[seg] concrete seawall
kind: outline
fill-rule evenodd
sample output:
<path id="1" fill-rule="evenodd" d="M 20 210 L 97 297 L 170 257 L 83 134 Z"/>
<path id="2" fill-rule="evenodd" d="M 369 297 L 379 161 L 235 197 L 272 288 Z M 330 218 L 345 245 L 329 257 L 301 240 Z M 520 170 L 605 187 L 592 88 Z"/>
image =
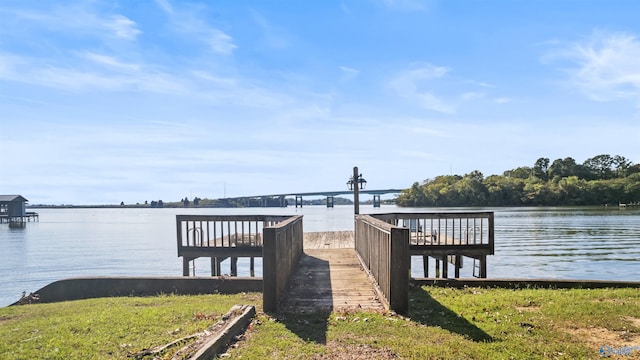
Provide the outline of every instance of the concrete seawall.
<path id="1" fill-rule="evenodd" d="M 594 280 L 573 280 L 551 279 L 517 279 L 499 278 L 493 279 L 489 278 L 483 279 L 474 279 L 476 278 L 463 279 L 421 278 L 415 278 L 411 279 L 411 286 L 434 286 L 460 288 L 467 287 L 502 288 L 514 289 L 535 288 L 543 288 L 572 289 L 589 288 L 593 289 L 600 288 L 640 288 L 640 282 L 624 281 Z"/>
<path id="2" fill-rule="evenodd" d="M 227 294 L 245 292 L 262 292 L 263 288 L 262 278 L 248 277 L 236 277 L 232 279 L 220 277 L 83 277 L 65 279 L 53 282 L 33 293 L 37 298 L 37 303 L 44 303 L 104 297 L 123 296 L 145 296 L 163 294 L 189 295 L 222 293 Z M 18 305 L 19 301 L 11 305 Z"/>

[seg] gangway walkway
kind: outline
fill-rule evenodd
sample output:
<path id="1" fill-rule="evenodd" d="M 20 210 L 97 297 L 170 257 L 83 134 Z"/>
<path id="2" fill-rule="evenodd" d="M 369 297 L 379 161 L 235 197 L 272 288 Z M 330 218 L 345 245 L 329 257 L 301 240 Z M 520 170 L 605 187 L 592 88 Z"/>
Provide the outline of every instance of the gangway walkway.
<path id="1" fill-rule="evenodd" d="M 280 310 L 287 312 L 342 311 L 354 310 L 373 311 L 384 311 L 383 305 L 379 302 L 373 285 L 356 255 L 354 248 L 354 239 L 352 231 L 304 233 L 304 252 L 299 262 L 298 267 L 291 280 L 289 287 L 280 304 Z"/>

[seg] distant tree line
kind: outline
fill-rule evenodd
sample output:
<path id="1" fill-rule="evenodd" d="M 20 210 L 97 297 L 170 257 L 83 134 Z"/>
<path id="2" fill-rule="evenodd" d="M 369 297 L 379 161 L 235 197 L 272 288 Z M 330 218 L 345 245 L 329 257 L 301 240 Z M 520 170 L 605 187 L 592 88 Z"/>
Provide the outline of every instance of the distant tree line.
<path id="1" fill-rule="evenodd" d="M 448 206 L 548 206 L 571 205 L 593 205 L 614 204 L 640 201 L 640 166 L 621 156 L 599 155 L 579 164 L 571 157 L 556 160 L 551 163 L 548 158 L 539 158 L 531 168 L 526 166 L 506 171 L 501 175 L 492 175 L 485 178 L 481 172 L 477 170 L 464 175 L 439 176 L 434 179 L 427 179 L 421 184 L 416 182 L 408 189 L 403 191 L 396 199 L 396 205 L 404 207 Z"/>

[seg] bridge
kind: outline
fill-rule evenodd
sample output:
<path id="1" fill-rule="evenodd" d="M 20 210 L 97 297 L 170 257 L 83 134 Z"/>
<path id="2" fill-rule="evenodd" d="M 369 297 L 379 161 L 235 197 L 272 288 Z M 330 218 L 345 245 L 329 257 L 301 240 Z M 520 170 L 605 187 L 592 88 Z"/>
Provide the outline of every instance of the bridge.
<path id="1" fill-rule="evenodd" d="M 287 207 L 288 204 L 286 200 L 287 197 L 295 197 L 295 207 L 303 207 L 303 197 L 316 196 L 326 196 L 326 206 L 330 208 L 334 207 L 334 197 L 340 195 L 349 195 L 353 194 L 353 190 L 338 190 L 336 191 L 302 192 L 296 192 L 266 195 L 262 195 L 235 197 L 220 199 L 229 201 L 230 200 L 243 202 L 246 206 L 250 206 L 253 204 L 263 207 L 273 206 L 276 201 L 279 207 Z M 373 207 L 380 207 L 381 201 L 381 195 L 386 194 L 396 194 L 401 193 L 404 189 L 382 189 L 378 190 L 359 190 L 359 194 L 369 194 L 373 195 Z"/>

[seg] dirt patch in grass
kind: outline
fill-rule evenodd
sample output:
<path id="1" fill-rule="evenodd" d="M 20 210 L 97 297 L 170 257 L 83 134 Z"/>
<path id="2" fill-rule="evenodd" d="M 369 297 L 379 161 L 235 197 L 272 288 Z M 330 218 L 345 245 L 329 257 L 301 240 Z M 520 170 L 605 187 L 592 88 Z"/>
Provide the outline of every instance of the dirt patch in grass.
<path id="1" fill-rule="evenodd" d="M 630 323 L 634 326 L 638 328 L 640 328 L 640 318 L 629 317 L 625 317 L 624 320 L 629 322 Z"/>
<path id="2" fill-rule="evenodd" d="M 575 337 L 578 341 L 586 343 L 589 347 L 595 350 L 599 350 L 603 346 L 607 346 L 619 348 L 627 346 L 640 346 L 640 334 L 631 332 L 626 330 L 620 331 L 616 331 L 600 327 L 595 327 L 591 328 L 565 329 L 568 333 Z"/>
<path id="3" fill-rule="evenodd" d="M 359 360 L 382 359 L 395 359 L 400 358 L 392 350 L 384 348 L 379 348 L 364 344 L 354 345 L 353 344 L 347 345 L 335 341 L 331 341 L 326 344 L 326 352 L 323 354 L 313 356 L 312 359 L 318 360 L 325 359 L 332 359 L 345 360 L 352 359 Z"/>
<path id="4" fill-rule="evenodd" d="M 525 307 L 520 306 L 516 306 L 515 309 L 520 312 L 535 312 L 540 311 L 540 307 L 538 306 L 523 306 Z"/>

